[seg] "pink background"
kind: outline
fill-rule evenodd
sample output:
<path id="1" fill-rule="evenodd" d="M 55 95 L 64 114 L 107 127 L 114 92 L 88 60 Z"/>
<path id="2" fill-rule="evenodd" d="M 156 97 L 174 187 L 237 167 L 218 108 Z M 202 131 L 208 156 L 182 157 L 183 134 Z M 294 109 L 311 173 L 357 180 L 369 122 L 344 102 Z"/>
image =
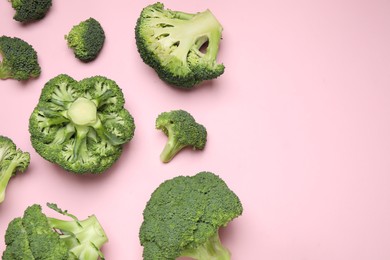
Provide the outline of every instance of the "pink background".
<path id="1" fill-rule="evenodd" d="M 42 68 L 41 78 L 24 83 L 11 80 L 0 81 L 0 134 L 12 138 L 20 149 L 31 152 L 31 163 L 27 172 L 12 179 L 7 191 L 5 202 L 0 205 L 0 251 L 4 251 L 4 232 L 9 221 L 22 214 L 27 206 L 36 203 L 56 202 L 61 207 L 82 218 L 94 213 L 105 229 L 110 241 L 102 248 L 108 259 L 142 259 L 142 249 L 137 238 L 144 207 L 152 192 L 162 181 L 180 175 L 191 175 L 206 169 L 220 175 L 242 200 L 245 213 L 221 232 L 222 241 L 230 250 L 234 259 L 289 260 L 390 260 L 390 34 L 390 2 L 386 0 L 309 0 L 287 1 L 274 0 L 208 1 L 201 0 L 165 1 L 166 7 L 189 12 L 211 9 L 224 27 L 219 60 L 227 67 L 224 75 L 189 92 L 174 89 L 161 82 L 154 72 L 141 61 L 135 45 L 134 27 L 141 9 L 154 1 L 53 0 L 53 7 L 43 21 L 24 26 L 12 19 L 14 12 L 8 2 L 4 0 L 0 2 L 0 35 L 17 36 L 29 42 L 37 50 Z M 66 73 L 78 80 L 100 74 L 115 80 L 123 90 L 127 101 L 126 107 L 135 118 L 137 127 L 134 139 L 125 147 L 122 158 L 102 176 L 78 176 L 70 174 L 41 158 L 33 149 L 29 140 L 28 119 L 37 102 L 42 87 L 47 80 L 61 73 Z M 155 117 L 161 112 L 179 108 L 187 110 L 208 128 L 209 140 L 203 152 L 183 151 L 170 164 L 162 164 L 158 158 L 167 138 L 154 128 Z M 93 63 L 85 64 L 77 61 L 63 38 L 73 25 L 90 17 L 98 19 L 105 30 L 107 39 L 101 55 Z M 45 212 L 52 216 L 59 216 L 46 208 Z"/>

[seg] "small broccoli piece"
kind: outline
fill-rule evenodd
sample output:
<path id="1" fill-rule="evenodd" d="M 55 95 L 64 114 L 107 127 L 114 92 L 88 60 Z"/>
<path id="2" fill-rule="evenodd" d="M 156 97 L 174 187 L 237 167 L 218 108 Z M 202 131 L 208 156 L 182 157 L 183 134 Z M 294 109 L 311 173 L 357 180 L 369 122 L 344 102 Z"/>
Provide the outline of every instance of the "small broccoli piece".
<path id="1" fill-rule="evenodd" d="M 193 176 L 179 176 L 164 182 L 153 192 L 143 212 L 144 219 L 139 232 L 140 243 L 144 247 L 143 254 L 143 260 L 173 260 L 179 257 L 185 256 L 200 260 L 209 259 L 213 259 L 226 260 L 230 259 L 230 252 L 223 246 L 219 237 L 219 229 L 225 226 L 231 221 L 242 214 L 243 210 L 242 205 L 238 197 L 229 189 L 224 181 L 216 175 L 210 172 L 201 172 Z"/>
<path id="2" fill-rule="evenodd" d="M 91 260 L 104 259 L 101 248 L 108 240 L 106 234 L 95 215 L 93 215 L 84 220 L 80 221 L 74 216 L 58 208 L 56 204 L 47 204 L 48 207 L 63 215 L 70 217 L 73 220 L 67 221 L 49 217 L 44 214 L 40 205 L 35 204 L 25 209 L 23 217 L 14 218 L 9 224 L 5 236 L 6 249 L 3 253 L 2 260 L 25 260 L 29 259 L 62 260 L 80 259 L 87 260 Z"/>
<path id="3" fill-rule="evenodd" d="M 26 23 L 39 20 L 45 17 L 46 14 L 52 5 L 52 0 L 10 0 L 11 3 L 13 8 L 16 12 L 13 18 L 17 21 L 21 22 Z"/>
<path id="4" fill-rule="evenodd" d="M 74 51 L 75 57 L 79 59 L 84 62 L 89 62 L 93 60 L 97 57 L 101 50 L 104 44 L 105 40 L 105 34 L 103 29 L 101 25 L 98 21 L 93 18 L 90 18 L 72 27 L 68 35 L 65 35 L 65 38 L 69 47 Z"/>
<path id="5" fill-rule="evenodd" d="M 32 46 L 23 40 L 16 37 L 0 36 L 0 56 L 2 56 L 2 62 L 0 59 L 0 79 L 8 79 L 10 78 L 18 80 L 27 80 L 31 78 L 35 78 L 39 76 L 41 72 L 41 68 L 38 62 L 38 57 L 36 52 Z"/>
<path id="6" fill-rule="evenodd" d="M 223 74 L 225 68 L 223 64 L 218 64 L 216 60 L 219 49 L 219 45 L 223 27 L 209 10 L 193 14 L 186 13 L 164 9 L 163 3 L 155 3 L 144 8 L 139 17 L 135 28 L 136 44 L 141 57 L 145 63 L 154 68 L 161 79 L 176 87 L 189 89 L 203 81 L 213 79 Z M 203 45 L 207 45 L 206 52 L 201 51 Z"/>
<path id="7" fill-rule="evenodd" d="M 67 75 L 62 74 L 53 78 L 46 83 L 43 89 L 38 103 L 30 117 L 29 129 L 31 136 L 31 142 L 36 151 L 44 158 L 49 161 L 57 164 L 66 170 L 77 174 L 92 173 L 101 173 L 110 167 L 121 156 L 123 145 L 131 140 L 135 130 L 134 119 L 124 107 L 125 100 L 122 91 L 114 81 L 102 76 L 96 76 L 84 79 L 79 82 Z"/>
<path id="8" fill-rule="evenodd" d="M 0 203 L 4 202 L 6 189 L 10 179 L 12 177 L 18 172 L 24 172 L 29 165 L 30 161 L 30 154 L 27 152 L 23 152 L 17 148 L 13 141 L 9 138 L 4 136 L 0 136 Z"/>
<path id="9" fill-rule="evenodd" d="M 156 129 L 160 130 L 168 136 L 168 140 L 160 156 L 161 161 L 165 163 L 171 161 L 178 152 L 187 147 L 191 147 L 195 150 L 203 150 L 206 144 L 207 138 L 207 133 L 206 128 L 202 125 L 196 122 L 191 114 L 183 110 L 172 110 L 174 111 L 164 112 L 159 115 L 156 120 Z"/>

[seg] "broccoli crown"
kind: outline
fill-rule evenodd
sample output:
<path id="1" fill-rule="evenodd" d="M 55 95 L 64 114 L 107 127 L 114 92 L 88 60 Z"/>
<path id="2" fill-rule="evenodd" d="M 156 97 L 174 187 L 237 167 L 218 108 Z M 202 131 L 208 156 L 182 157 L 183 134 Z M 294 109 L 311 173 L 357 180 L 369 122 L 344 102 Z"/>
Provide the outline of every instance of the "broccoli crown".
<path id="1" fill-rule="evenodd" d="M 13 18 L 17 21 L 22 22 L 30 22 L 42 19 L 46 14 L 52 5 L 52 0 L 9 0 L 12 4 L 13 10 L 14 8 L 16 12 Z"/>
<path id="2" fill-rule="evenodd" d="M 82 61 L 87 62 L 94 60 L 100 52 L 104 44 L 105 40 L 105 34 L 103 29 L 101 25 L 98 21 L 93 18 L 90 18 L 72 27 L 69 33 L 64 37 L 67 41 L 68 46 L 74 51 L 75 57 Z"/>
<path id="3" fill-rule="evenodd" d="M 100 249 L 108 239 L 103 229 L 95 216 L 93 215 L 84 220 L 80 221 L 74 216 L 60 209 L 54 204 L 47 204 L 50 208 L 64 215 L 71 217 L 72 221 L 66 221 L 48 217 L 43 213 L 40 205 L 34 204 L 26 209 L 23 216 L 13 219 L 9 224 L 5 236 L 6 249 L 3 253 L 2 260 L 25 260 L 29 259 L 62 260 L 74 260 L 78 259 L 89 260 L 96 260 L 103 256 Z"/>
<path id="4" fill-rule="evenodd" d="M 207 139 L 207 133 L 206 128 L 202 125 L 196 122 L 191 114 L 183 110 L 171 110 L 173 111 L 165 112 L 161 113 L 156 119 L 156 128 L 161 130 L 168 136 L 168 140 L 160 156 L 161 162 L 167 162 L 171 161 L 176 154 L 180 151 L 186 147 L 191 147 L 195 150 L 201 150 L 205 147 Z"/>
<path id="5" fill-rule="evenodd" d="M 32 46 L 23 40 L 16 37 L 0 36 L 0 54 L 2 57 L 2 61 L 0 61 L 0 79 L 5 79 L 12 78 L 18 80 L 27 80 L 31 78 L 35 78 L 39 76 L 41 72 L 41 68 L 38 62 L 38 58 L 37 53 Z"/>
<path id="6" fill-rule="evenodd" d="M 218 232 L 219 228 L 225 226 L 232 220 L 242 214 L 243 209 L 239 198 L 229 189 L 224 181 L 216 175 L 210 172 L 201 172 L 193 176 L 179 176 L 164 182 L 153 192 L 143 212 L 144 219 L 140 229 L 139 236 L 141 244 L 144 248 L 143 255 L 143 259 L 148 260 L 152 259 L 167 260 L 173 260 L 181 256 L 190 256 L 196 259 L 231 259 L 222 256 L 230 256 L 229 252 L 220 243 Z"/>
<path id="7" fill-rule="evenodd" d="M 191 88 L 203 81 L 216 78 L 224 73 L 224 65 L 216 62 L 223 27 L 209 10 L 193 14 L 186 13 L 164 9 L 163 3 L 155 3 L 144 8 L 138 18 L 135 30 L 136 44 L 141 57 L 145 63 L 154 68 L 161 79 L 176 87 L 187 89 Z M 205 52 L 200 49 L 207 44 L 207 48 Z"/>
<path id="8" fill-rule="evenodd" d="M 10 179 L 13 176 L 18 172 L 24 172 L 29 165 L 30 161 L 30 154 L 27 152 L 23 152 L 17 148 L 13 141 L 9 138 L 4 136 L 0 136 L 0 203 L 4 201 L 5 197 L 5 192 Z"/>
<path id="9" fill-rule="evenodd" d="M 39 101 L 30 117 L 29 129 L 31 136 L 31 142 L 36 151 L 44 158 L 49 161 L 57 164 L 68 171 L 81 174 L 86 173 L 101 173 L 107 169 L 120 157 L 124 144 L 132 139 L 135 129 L 134 119 L 124 107 L 125 100 L 122 91 L 114 81 L 102 76 L 96 76 L 84 79 L 78 82 L 66 74 L 61 74 L 48 81 L 42 90 Z"/>

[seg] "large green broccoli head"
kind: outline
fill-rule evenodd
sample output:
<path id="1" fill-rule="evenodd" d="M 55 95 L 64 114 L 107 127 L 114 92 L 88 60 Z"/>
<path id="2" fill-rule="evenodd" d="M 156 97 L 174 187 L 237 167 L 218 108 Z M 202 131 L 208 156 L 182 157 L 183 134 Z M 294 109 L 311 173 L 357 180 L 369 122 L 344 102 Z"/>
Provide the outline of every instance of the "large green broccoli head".
<path id="1" fill-rule="evenodd" d="M 144 220 L 141 226 L 139 235 L 141 244 L 144 248 L 143 255 L 143 259 L 147 260 L 154 259 L 160 259 L 173 260 L 181 256 L 190 256 L 196 259 L 223 259 L 221 258 L 209 258 L 213 253 L 206 249 L 214 248 L 217 255 L 226 254 L 227 250 L 223 250 L 218 235 L 219 228 L 225 226 L 232 220 L 242 214 L 243 209 L 239 199 L 227 186 L 225 182 L 215 174 L 208 172 L 202 172 L 192 176 L 181 176 L 165 181 L 153 192 L 149 201 L 148 201 L 143 214 Z M 203 249 L 208 252 L 203 255 L 204 258 L 197 257 L 199 253 Z"/>
<path id="2" fill-rule="evenodd" d="M 18 80 L 27 80 L 31 78 L 35 78 L 39 76 L 41 72 L 41 68 L 38 62 L 38 58 L 37 53 L 33 47 L 28 43 L 21 39 L 16 37 L 0 36 L 0 54 L 2 57 L 2 62 L 0 59 L 0 79 L 6 79 L 10 78 Z"/>
<path id="3" fill-rule="evenodd" d="M 103 29 L 101 25 L 98 21 L 93 18 L 90 18 L 72 27 L 69 33 L 65 37 L 68 45 L 73 51 L 76 57 L 82 61 L 87 62 L 94 60 L 100 52 L 104 44 L 105 40 L 105 34 Z"/>
<path id="4" fill-rule="evenodd" d="M 4 202 L 5 196 L 5 192 L 8 185 L 10 179 L 18 172 L 24 172 L 28 167 L 30 163 L 30 155 L 28 152 L 24 152 L 17 148 L 14 142 L 9 138 L 4 136 L 0 136 L 0 203 Z"/>
<path id="5" fill-rule="evenodd" d="M 32 145 L 41 156 L 49 161 L 57 164 L 70 172 L 79 173 L 101 173 L 110 167 L 121 155 L 123 145 L 132 139 L 135 129 L 134 119 L 124 107 L 125 100 L 122 91 L 114 81 L 102 76 L 96 76 L 84 79 L 79 82 L 67 75 L 61 74 L 47 82 L 42 90 L 39 102 L 30 117 L 29 129 L 31 136 Z"/>
<path id="6" fill-rule="evenodd" d="M 6 249 L 3 253 L 2 260 L 27 259 L 40 259 L 65 260 L 69 259 L 68 255 L 68 250 L 66 246 L 65 241 L 60 239 L 60 235 L 53 231 L 52 227 L 49 224 L 46 215 L 42 213 L 41 205 L 36 204 L 29 207 L 25 210 L 23 217 L 16 218 L 10 222 L 6 231 L 5 238 Z"/>
<path id="7" fill-rule="evenodd" d="M 52 5 L 52 0 L 9 0 L 12 4 L 13 10 L 14 8 L 16 12 L 13 18 L 17 21 L 22 22 L 30 22 L 42 19 L 46 14 Z"/>
<path id="8" fill-rule="evenodd" d="M 57 260 L 75 260 L 79 259 L 90 260 L 104 259 L 103 255 L 100 249 L 108 239 L 102 227 L 95 216 L 93 215 L 84 220 L 79 220 L 74 216 L 58 208 L 56 204 L 48 204 L 48 207 L 63 215 L 70 217 L 72 220 L 64 220 L 48 217 L 43 213 L 40 205 L 34 204 L 26 209 L 22 217 L 15 218 L 10 222 L 6 231 L 5 238 L 6 249 L 3 253 L 2 260 L 19 260 L 34 259 Z"/>
<path id="9" fill-rule="evenodd" d="M 196 122 L 194 118 L 191 114 L 186 111 L 182 110 L 171 110 L 173 111 L 165 112 L 161 113 L 156 119 L 156 128 L 161 130 L 168 136 L 168 140 L 160 156 L 161 161 L 168 162 L 172 160 L 175 155 L 183 149 L 187 147 L 191 147 L 195 150 L 201 150 L 205 147 L 207 140 L 207 132 L 206 128 L 202 125 Z"/>
<path id="10" fill-rule="evenodd" d="M 165 9 L 163 3 L 156 3 L 143 9 L 137 22 L 135 30 L 137 47 L 141 57 L 145 63 L 154 68 L 161 79 L 174 86 L 187 89 L 191 88 L 203 81 L 213 79 L 224 73 L 224 65 L 216 62 L 222 31 L 222 27 L 212 13 L 208 10 L 194 14 L 191 14 Z M 202 52 L 203 45 L 207 45 L 206 51 Z"/>

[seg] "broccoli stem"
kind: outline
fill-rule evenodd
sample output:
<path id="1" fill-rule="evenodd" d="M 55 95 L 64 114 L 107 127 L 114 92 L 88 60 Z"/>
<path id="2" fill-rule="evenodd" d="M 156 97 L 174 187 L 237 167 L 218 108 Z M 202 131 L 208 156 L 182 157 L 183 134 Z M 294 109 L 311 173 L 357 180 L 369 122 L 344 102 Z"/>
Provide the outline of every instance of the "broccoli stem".
<path id="1" fill-rule="evenodd" d="M 97 117 L 97 108 L 95 104 L 95 103 L 88 99 L 81 97 L 72 103 L 68 110 L 67 114 L 70 119 L 75 125 L 84 126 L 88 126 L 92 125 L 96 123 Z"/>
<path id="2" fill-rule="evenodd" d="M 168 140 L 164 147 L 164 148 L 160 155 L 160 158 L 162 162 L 167 163 L 172 160 L 175 155 L 186 146 L 181 145 L 177 140 L 176 140 L 172 137 L 168 137 Z"/>
<path id="3" fill-rule="evenodd" d="M 182 256 L 189 257 L 199 260 L 230 260 L 231 256 L 230 253 L 227 248 L 224 247 L 221 242 L 219 236 L 218 232 L 217 232 L 212 236 L 211 236 L 207 242 L 199 247 L 194 249 L 190 249 L 183 252 Z"/>
<path id="4" fill-rule="evenodd" d="M 60 220 L 53 218 L 48 218 L 49 225 L 54 229 L 58 231 L 60 235 L 60 238 L 64 240 L 71 252 L 79 259 L 83 259 L 87 260 L 92 259 L 97 259 L 102 256 L 100 249 L 108 240 L 105 232 L 99 222 L 95 215 L 93 215 L 82 221 L 75 220 L 71 221 Z"/>
<path id="5" fill-rule="evenodd" d="M 207 58 L 215 60 L 217 56 L 219 47 L 219 43 L 221 38 L 222 32 L 222 27 L 218 20 L 215 17 L 210 10 L 206 10 L 206 11 L 198 13 L 192 16 L 188 21 L 184 23 L 180 23 L 176 24 L 174 28 L 169 27 L 165 29 L 172 35 L 166 39 L 169 40 L 172 36 L 172 39 L 181 39 L 179 47 L 173 52 L 173 55 L 177 56 L 185 63 L 189 50 L 195 45 L 199 38 L 206 37 L 208 38 L 209 44 L 206 53 Z"/>
<path id="6" fill-rule="evenodd" d="M 15 170 L 19 165 L 23 159 L 19 154 L 17 154 L 14 159 L 10 162 L 8 166 L 0 175 L 0 203 L 4 201 L 5 197 L 5 191 L 9 182 L 9 181 L 13 175 L 13 174 Z"/>
<path id="7" fill-rule="evenodd" d="M 5 79 L 10 78 L 11 75 L 9 71 L 6 67 L 2 66 L 2 63 L 0 59 L 0 79 Z"/>
<path id="8" fill-rule="evenodd" d="M 80 152 L 82 146 L 86 146 L 87 136 L 89 131 L 89 127 L 87 126 L 76 126 L 76 135 L 75 142 L 73 150 L 73 155 L 75 160 L 79 158 Z"/>

